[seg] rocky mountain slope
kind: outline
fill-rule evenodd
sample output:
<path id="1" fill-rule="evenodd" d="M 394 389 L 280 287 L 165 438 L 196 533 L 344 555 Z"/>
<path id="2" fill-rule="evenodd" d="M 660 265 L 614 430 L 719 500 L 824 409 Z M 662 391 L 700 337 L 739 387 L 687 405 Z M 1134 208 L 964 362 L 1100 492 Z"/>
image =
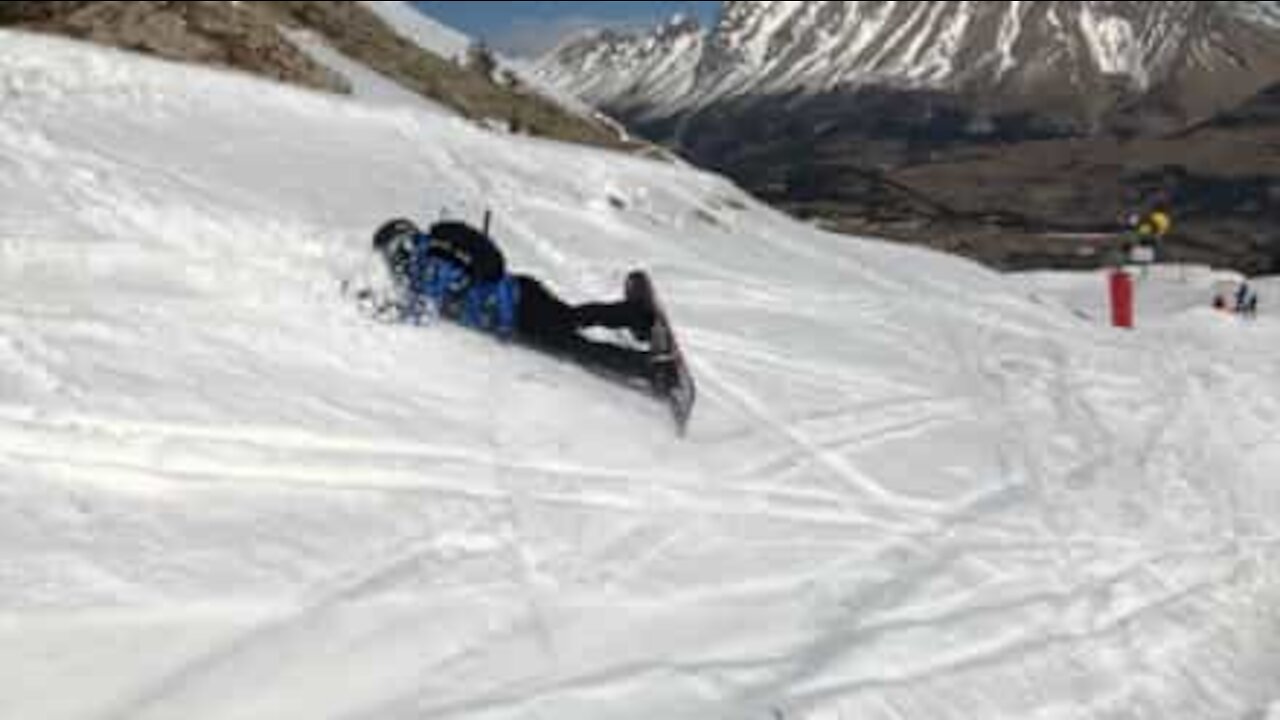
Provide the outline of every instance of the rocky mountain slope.
<path id="1" fill-rule="evenodd" d="M 340 79 L 311 60 L 276 31 L 276 23 L 260 7 L 262 3 L 194 2 L 7 2 L 0 5 L 0 23 L 20 28 L 59 34 L 165 58 L 234 68 L 286 82 L 335 91 L 344 91 L 348 89 Z"/>
<path id="2" fill-rule="evenodd" d="M 373 8 L 362 2 L 108 2 L 7 2 L 0 5 L 0 25 L 69 36 L 168 59 L 236 69 L 276 80 L 334 92 L 349 92 L 349 83 L 319 63 L 291 41 L 288 30 L 308 30 L 337 51 L 413 91 L 478 121 L 495 121 L 533 135 L 615 147 L 628 147 L 611 127 L 565 110 L 544 96 L 528 90 L 513 78 L 501 78 L 467 67 L 414 39 L 397 32 L 386 20 L 388 8 Z"/>
<path id="3" fill-rule="evenodd" d="M 1161 196 L 1181 199 L 1183 232 L 1221 218 L 1221 198 L 1234 194 L 1237 170 L 1210 153 L 1226 132 L 1245 134 L 1233 143 L 1253 147 L 1259 162 L 1280 168 L 1280 158 L 1254 125 L 1213 135 L 1187 133 L 1237 109 L 1280 80 L 1280 2 L 725 2 L 720 21 L 707 33 L 685 23 L 663 27 L 654 36 L 577 38 L 540 63 L 543 75 L 688 154 L 692 159 L 730 174 L 758 194 L 778 204 L 850 228 L 912 237 L 917 233 L 1002 265 L 1040 254 L 1042 231 L 1105 227 L 1127 211 Z M 1246 233 L 1209 227 L 1184 238 L 1189 246 L 1230 248 L 1223 260 L 1240 266 L 1262 266 L 1276 208 L 1268 205 Z M 1270 170 L 1255 182 L 1267 199 L 1280 171 Z M 1213 217 L 1197 218 L 1198 208 L 1213 206 Z M 985 238 L 994 223 L 1000 243 Z M 957 237 L 937 240 L 948 227 Z"/>

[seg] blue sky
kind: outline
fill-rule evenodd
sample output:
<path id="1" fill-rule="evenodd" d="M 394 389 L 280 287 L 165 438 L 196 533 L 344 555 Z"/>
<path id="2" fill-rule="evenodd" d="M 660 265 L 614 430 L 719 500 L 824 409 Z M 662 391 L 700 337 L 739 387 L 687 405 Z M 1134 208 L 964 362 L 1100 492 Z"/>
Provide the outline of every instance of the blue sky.
<path id="1" fill-rule="evenodd" d="M 646 27 L 653 26 L 677 13 L 697 15 L 706 25 L 714 21 L 720 2 L 621 2 L 439 1 L 415 3 L 429 15 L 504 52 L 519 55 L 537 54 L 550 48 L 566 35 L 588 28 L 609 27 Z"/>

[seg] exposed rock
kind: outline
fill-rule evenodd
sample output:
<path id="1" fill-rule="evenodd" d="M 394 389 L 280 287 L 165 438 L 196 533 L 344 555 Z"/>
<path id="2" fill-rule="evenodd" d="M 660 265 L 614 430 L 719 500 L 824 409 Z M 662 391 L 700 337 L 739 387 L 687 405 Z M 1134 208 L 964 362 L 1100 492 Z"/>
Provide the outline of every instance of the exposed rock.
<path id="1" fill-rule="evenodd" d="M 171 60 L 199 63 L 237 69 L 280 81 L 328 91 L 345 92 L 350 89 L 344 80 L 313 61 L 280 34 L 273 17 L 260 7 L 263 3 L 241 2 L 161 2 L 136 0 L 96 2 L 7 2 L 0 11 L 0 20 L 23 28 L 61 34 L 123 49 L 146 53 Z"/>

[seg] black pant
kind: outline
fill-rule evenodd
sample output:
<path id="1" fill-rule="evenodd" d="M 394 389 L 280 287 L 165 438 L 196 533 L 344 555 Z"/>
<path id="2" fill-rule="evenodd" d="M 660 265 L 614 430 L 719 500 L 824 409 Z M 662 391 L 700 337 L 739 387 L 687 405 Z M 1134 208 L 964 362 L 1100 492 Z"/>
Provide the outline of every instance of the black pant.
<path id="1" fill-rule="evenodd" d="M 629 377 L 648 380 L 650 373 L 649 353 L 604 342 L 597 342 L 584 337 L 579 331 L 586 328 L 595 327 L 630 330 L 634 333 L 645 334 L 652 327 L 653 317 L 650 310 L 638 304 L 626 302 L 608 303 L 592 303 L 575 306 L 569 305 L 555 295 L 536 279 L 525 276 L 515 276 L 520 295 L 516 324 L 516 340 L 524 344 L 572 360 L 586 366 Z"/>

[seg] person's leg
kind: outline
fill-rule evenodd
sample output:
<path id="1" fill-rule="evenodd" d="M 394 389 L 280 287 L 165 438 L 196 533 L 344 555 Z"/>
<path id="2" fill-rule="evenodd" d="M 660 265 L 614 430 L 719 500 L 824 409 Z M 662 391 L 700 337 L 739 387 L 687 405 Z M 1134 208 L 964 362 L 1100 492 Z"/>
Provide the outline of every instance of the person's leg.
<path id="1" fill-rule="evenodd" d="M 650 360 L 647 352 L 622 347 L 610 343 L 592 342 L 578 333 L 579 328 L 617 320 L 623 316 L 610 306 L 569 306 L 554 295 L 534 278 L 516 276 L 520 291 L 520 303 L 517 322 L 517 338 L 526 345 L 582 364 L 629 377 L 646 380 L 650 379 Z"/>
<path id="2" fill-rule="evenodd" d="M 536 279 L 525 276 L 516 276 L 521 296 L 521 330 L 531 336 L 551 335 L 560 336 L 571 330 L 579 330 L 594 327 L 631 330 L 637 336 L 645 336 L 654 322 L 651 307 L 632 301 L 608 303 L 587 303 L 575 306 L 569 305 L 555 295 Z"/>
<path id="3" fill-rule="evenodd" d="M 654 321 L 652 309 L 634 302 L 624 301 L 613 303 L 589 303 L 580 305 L 573 308 L 574 323 L 577 328 L 601 327 L 611 329 L 625 329 L 640 337 L 646 336 Z"/>
<path id="4" fill-rule="evenodd" d="M 577 325 L 573 309 L 553 294 L 538 280 L 525 276 L 513 276 L 517 284 L 519 299 L 516 322 L 517 333 L 527 338 L 558 337 L 574 330 Z"/>
<path id="5" fill-rule="evenodd" d="M 647 275 L 639 271 L 633 271 L 627 277 L 625 285 L 625 301 L 617 303 L 594 303 L 577 307 L 579 327 L 588 327 L 595 326 L 629 330 L 634 337 L 645 343 L 650 341 L 655 320 L 655 315 L 652 291 Z"/>

